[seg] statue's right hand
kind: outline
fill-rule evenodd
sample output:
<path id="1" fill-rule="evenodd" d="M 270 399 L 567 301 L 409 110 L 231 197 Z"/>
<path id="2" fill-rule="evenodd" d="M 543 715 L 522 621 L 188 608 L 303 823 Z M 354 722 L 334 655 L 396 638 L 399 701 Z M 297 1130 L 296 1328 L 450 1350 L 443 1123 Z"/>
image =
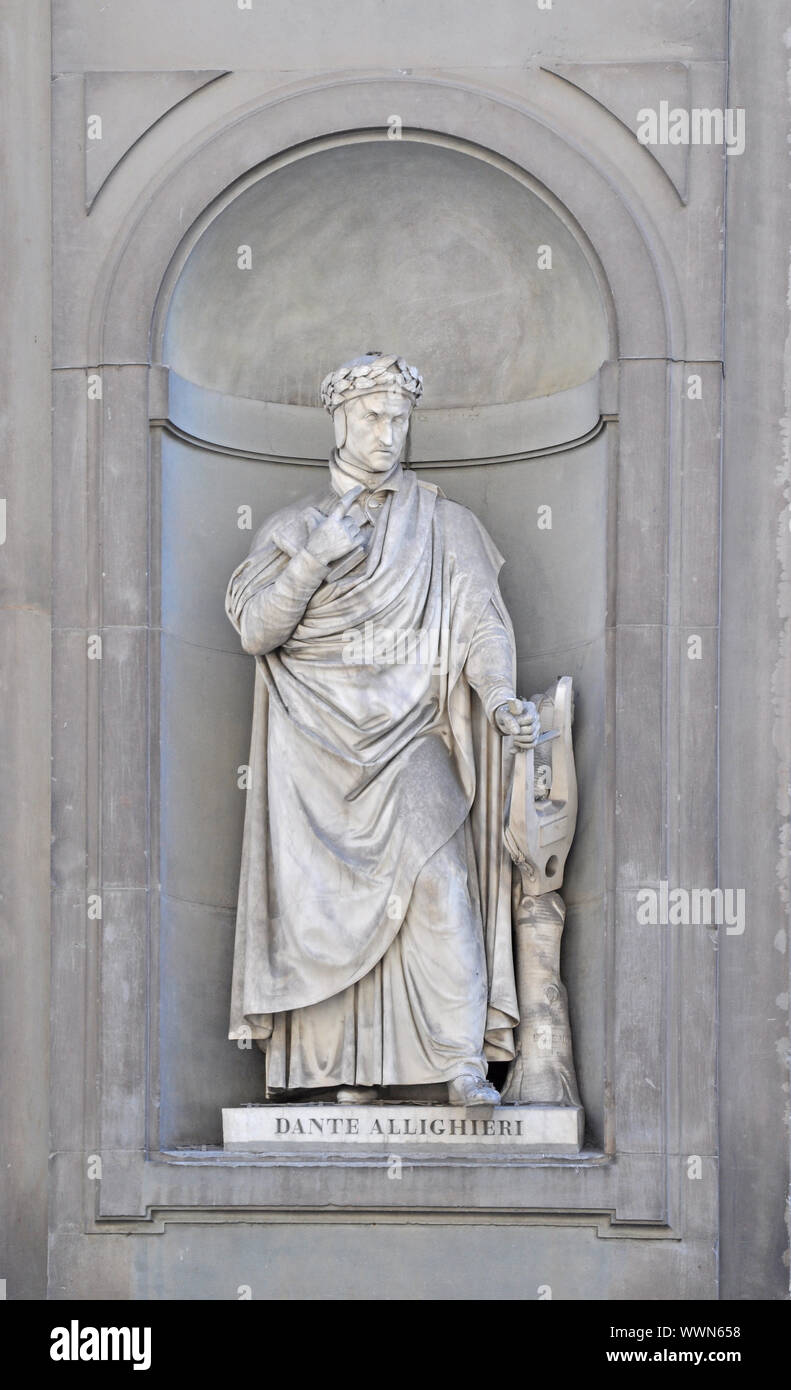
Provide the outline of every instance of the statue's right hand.
<path id="1" fill-rule="evenodd" d="M 329 513 L 312 531 L 305 546 L 309 553 L 322 563 L 328 565 L 360 546 L 364 546 L 364 539 L 358 525 L 346 514 L 364 489 L 362 483 L 353 487 L 336 502 Z"/>

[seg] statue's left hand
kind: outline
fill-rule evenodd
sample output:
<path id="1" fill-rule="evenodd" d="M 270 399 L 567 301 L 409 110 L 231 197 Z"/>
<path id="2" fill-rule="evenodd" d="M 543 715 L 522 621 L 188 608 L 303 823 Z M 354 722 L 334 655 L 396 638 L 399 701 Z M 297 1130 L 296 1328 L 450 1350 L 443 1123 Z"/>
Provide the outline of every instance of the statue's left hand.
<path id="1" fill-rule="evenodd" d="M 514 698 L 500 706 L 495 710 L 494 719 L 497 729 L 504 735 L 511 735 L 514 739 L 514 746 L 518 749 L 528 749 L 534 746 L 541 732 L 540 718 L 534 702 Z"/>

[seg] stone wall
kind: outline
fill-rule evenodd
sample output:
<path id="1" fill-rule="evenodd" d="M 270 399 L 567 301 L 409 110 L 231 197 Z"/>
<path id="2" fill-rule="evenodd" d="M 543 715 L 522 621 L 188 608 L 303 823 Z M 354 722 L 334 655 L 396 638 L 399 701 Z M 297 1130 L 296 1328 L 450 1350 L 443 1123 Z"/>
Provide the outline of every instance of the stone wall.
<path id="1" fill-rule="evenodd" d="M 782 664 L 787 513 L 782 513 L 787 192 L 784 7 L 671 0 L 639 10 L 622 0 L 381 7 L 358 0 L 335 10 L 282 4 L 60 2 L 13 5 L 3 32 L 7 161 L 6 379 L 13 387 L 6 452 L 6 742 L 13 794 L 5 799 L 3 1117 L 8 1296 L 158 1298 L 313 1297 L 535 1298 L 547 1283 L 556 1299 L 786 1297 L 788 911 L 783 845 L 789 680 Z M 407 1162 L 398 1182 L 383 1167 L 229 1161 L 219 1146 L 219 1105 L 258 1098 L 262 1059 L 225 1040 L 230 958 L 252 671 L 221 611 L 225 579 L 247 544 L 238 509 L 249 505 L 253 527 L 282 502 L 312 489 L 328 440 L 316 387 L 335 360 L 372 345 L 404 352 L 427 377 L 409 463 L 479 514 L 507 558 L 503 589 L 516 622 L 523 694 L 575 675 L 581 816 L 568 877 L 564 961 L 588 1132 L 580 1158 L 461 1166 Z M 640 925 L 636 894 L 662 884 L 746 889 L 746 929 Z M 747 148 L 637 142 L 638 110 L 670 107 L 746 108 Z M 49 237 L 50 90 L 52 101 L 52 244 Z"/>

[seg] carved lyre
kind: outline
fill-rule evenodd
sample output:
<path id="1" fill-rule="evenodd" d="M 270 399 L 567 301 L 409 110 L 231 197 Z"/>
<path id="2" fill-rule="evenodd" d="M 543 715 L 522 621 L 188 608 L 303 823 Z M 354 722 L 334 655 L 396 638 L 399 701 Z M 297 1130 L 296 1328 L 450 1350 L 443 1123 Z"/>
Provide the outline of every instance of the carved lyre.
<path id="1" fill-rule="evenodd" d="M 516 751 L 505 820 L 505 843 L 515 866 L 512 911 L 520 1020 L 516 1036 L 516 1056 L 509 1069 L 502 1095 L 502 1103 L 580 1106 L 573 1059 L 566 989 L 560 978 L 560 947 L 566 908 L 558 890 L 562 885 L 566 859 L 573 839 L 577 814 L 577 786 L 572 742 L 573 692 L 571 677 L 565 676 L 548 692 L 533 697 L 541 722 L 541 734 L 534 749 Z"/>

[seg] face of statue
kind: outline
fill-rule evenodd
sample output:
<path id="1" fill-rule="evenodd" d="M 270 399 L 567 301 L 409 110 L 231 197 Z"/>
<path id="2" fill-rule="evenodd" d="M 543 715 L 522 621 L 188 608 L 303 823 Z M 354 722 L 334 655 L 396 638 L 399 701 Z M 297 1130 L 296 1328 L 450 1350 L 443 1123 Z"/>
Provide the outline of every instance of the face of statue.
<path id="1" fill-rule="evenodd" d="M 382 390 L 353 398 L 335 412 L 334 418 L 336 441 L 341 459 L 364 472 L 380 475 L 388 474 L 400 460 L 404 449 L 411 411 L 411 402 L 401 391 Z"/>

